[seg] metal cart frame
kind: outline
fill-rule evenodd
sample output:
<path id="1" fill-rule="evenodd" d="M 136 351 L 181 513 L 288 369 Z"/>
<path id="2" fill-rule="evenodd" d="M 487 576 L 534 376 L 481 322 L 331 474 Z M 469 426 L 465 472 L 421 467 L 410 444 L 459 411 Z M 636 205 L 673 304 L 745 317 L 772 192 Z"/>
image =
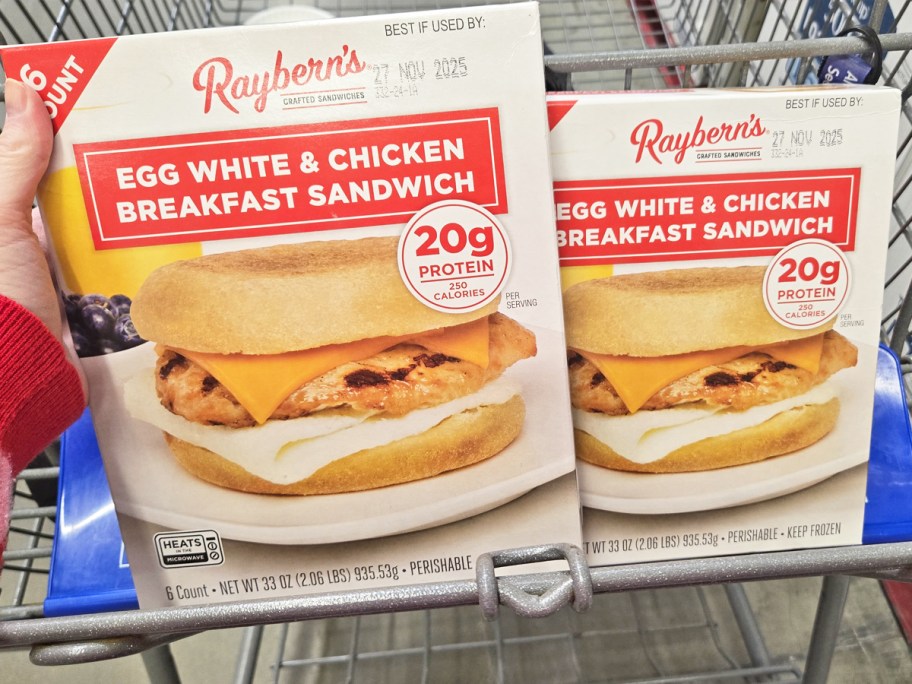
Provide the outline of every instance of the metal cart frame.
<path id="1" fill-rule="evenodd" d="M 13 596 L 14 605 L 0 611 L 0 648 L 30 647 L 32 662 L 42 665 L 78 663 L 143 653 L 152 681 L 178 680 L 166 643 L 206 630 L 242 626 L 250 627 L 239 667 L 239 682 L 249 675 L 263 624 L 479 604 L 486 619 L 496 619 L 500 605 L 507 605 L 520 615 L 530 617 L 550 614 L 568 603 L 584 611 L 595 594 L 649 588 L 725 583 L 755 670 L 741 670 L 744 676 L 762 673 L 771 662 L 738 583 L 763 579 L 825 576 L 804 670 L 804 682 L 825 682 L 848 589 L 848 576 L 912 580 L 912 542 L 684 560 L 612 567 L 588 568 L 581 550 L 565 546 L 508 550 L 481 556 L 476 580 L 329 593 L 292 598 L 55 618 L 41 617 L 41 606 L 20 605 L 24 588 Z M 656 4 L 650 0 L 629 0 L 631 11 L 639 23 L 642 45 L 636 49 L 570 51 L 546 56 L 545 65 L 556 72 L 580 76 L 593 72 L 608 74 L 629 90 L 644 71 L 666 84 L 768 85 L 772 79 L 762 66 L 787 60 L 800 60 L 799 83 L 810 73 L 810 60 L 827 55 L 871 52 L 868 40 L 856 36 L 794 39 L 796 16 L 788 15 L 789 0 L 726 1 L 715 4 L 691 0 L 666 3 L 666 12 L 685 6 L 690 14 L 703 16 L 703 27 L 682 20 L 679 34 L 672 36 L 663 31 Z M 171 2 L 171 13 L 161 11 L 166 3 L 121 2 L 120 15 L 78 13 L 73 0 L 63 0 L 55 9 L 42 0 L 32 7 L 36 13 L 46 13 L 54 25 L 46 39 L 67 39 L 86 32 L 81 22 L 91 21 L 97 33 L 123 33 L 235 22 L 240 18 L 240 3 L 189 1 Z M 36 543 L 29 549 L 11 551 L 7 557 L 8 571 L 20 571 L 26 577 L 38 559 L 51 553 L 46 539 L 41 541 L 41 520 L 54 516 L 54 509 L 38 505 L 14 512 L 14 525 L 33 520 Z M 882 33 L 879 40 L 886 55 L 883 83 L 901 88 L 906 98 L 912 91 L 902 60 L 912 48 L 912 33 Z M 912 297 L 905 293 L 899 304 L 883 317 L 883 337 L 899 355 L 905 353 L 912 312 Z M 888 2 L 833 0 L 851 22 L 880 26 Z M 496 577 L 496 567 L 563 558 L 569 563 L 567 572 Z M 897 230 L 890 241 L 912 241 L 908 230 L 911 222 L 898 202 L 893 206 Z M 786 30 L 779 40 L 757 40 L 763 18 L 773 16 Z M 911 140 L 912 109 L 904 103 L 905 131 L 898 153 L 904 155 Z M 887 284 L 909 282 L 908 260 L 891 276 Z M 55 468 L 26 471 L 27 480 L 57 477 Z M 897 177 L 897 200 L 907 190 L 912 180 Z M 0 16 L 0 32 L 9 33 L 12 27 Z M 21 0 L 11 2 L 28 15 Z M 109 3 L 97 0 L 93 3 L 103 10 Z M 25 39 L 12 34 L 13 43 Z M 31 28 L 42 31 L 35 19 Z"/>

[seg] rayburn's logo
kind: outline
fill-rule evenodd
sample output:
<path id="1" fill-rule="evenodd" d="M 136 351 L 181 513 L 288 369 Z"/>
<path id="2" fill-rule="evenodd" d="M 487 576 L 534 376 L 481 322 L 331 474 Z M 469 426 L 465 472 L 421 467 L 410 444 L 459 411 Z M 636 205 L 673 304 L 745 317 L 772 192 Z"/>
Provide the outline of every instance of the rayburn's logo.
<path id="1" fill-rule="evenodd" d="M 698 148 L 702 146 L 748 139 L 763 135 L 766 131 L 758 116 L 751 114 L 748 120 L 732 123 L 723 123 L 710 127 L 706 127 L 702 114 L 697 120 L 694 128 L 681 132 L 667 132 L 661 119 L 648 119 L 637 125 L 631 133 L 630 141 L 637 149 L 635 162 L 640 163 L 646 154 L 659 164 L 663 164 L 663 157 L 671 156 L 675 163 L 681 164 L 688 150 Z"/>
<path id="2" fill-rule="evenodd" d="M 283 64 L 283 52 L 277 51 L 273 69 L 251 74 L 237 73 L 231 60 L 225 57 L 214 57 L 200 64 L 193 75 L 193 85 L 196 90 L 205 93 L 204 113 L 209 113 L 216 101 L 234 113 L 239 113 L 236 103 L 246 99 L 253 99 L 256 112 L 264 112 L 269 93 L 279 92 L 293 86 L 299 87 L 313 81 L 326 81 L 362 72 L 367 66 L 359 58 L 355 50 L 344 44 L 340 53 L 323 59 L 311 58 L 287 67 Z"/>

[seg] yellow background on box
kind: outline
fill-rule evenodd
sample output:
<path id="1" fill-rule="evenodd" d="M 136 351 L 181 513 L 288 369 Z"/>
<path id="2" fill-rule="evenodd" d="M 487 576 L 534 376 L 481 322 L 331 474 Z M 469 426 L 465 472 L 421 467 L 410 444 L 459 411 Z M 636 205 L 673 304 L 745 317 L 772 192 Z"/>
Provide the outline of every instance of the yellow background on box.
<path id="1" fill-rule="evenodd" d="M 48 233 L 53 244 L 63 279 L 62 286 L 71 292 L 82 294 L 96 293 L 105 295 L 124 294 L 132 298 L 141 284 L 151 272 L 163 265 L 179 260 L 197 257 L 203 253 L 199 242 L 170 245 L 162 245 L 103 250 L 96 250 L 93 242 L 77 170 L 74 166 L 51 173 L 42 183 L 38 193 Z"/>
<path id="2" fill-rule="evenodd" d="M 613 275 L 613 265 L 607 265 L 567 266 L 561 267 L 560 271 L 561 285 L 562 291 L 566 291 L 571 286 L 585 281 L 608 277 Z"/>

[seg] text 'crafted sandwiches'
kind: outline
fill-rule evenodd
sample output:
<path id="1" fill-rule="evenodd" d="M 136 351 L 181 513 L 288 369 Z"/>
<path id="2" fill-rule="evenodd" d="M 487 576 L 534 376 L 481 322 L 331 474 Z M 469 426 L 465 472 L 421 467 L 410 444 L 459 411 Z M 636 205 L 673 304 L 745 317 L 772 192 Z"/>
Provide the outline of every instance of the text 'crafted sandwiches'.
<path id="1" fill-rule="evenodd" d="M 582 282 L 569 288 L 564 295 L 573 412 L 578 458 L 611 469 L 651 473 L 698 471 L 754 462 L 793 452 L 817 442 L 833 429 L 839 416 L 839 398 L 830 376 L 857 363 L 857 349 L 829 324 L 806 330 L 793 330 L 780 325 L 767 313 L 762 296 L 763 267 L 748 266 L 727 268 L 694 268 L 624 275 Z"/>
<path id="2" fill-rule="evenodd" d="M 127 406 L 134 416 L 161 429 L 176 459 L 195 476 L 221 486 L 256 493 L 307 495 L 358 491 L 426 478 L 487 459 L 511 444 L 522 428 L 525 410 L 519 386 L 501 375 L 511 364 L 537 354 L 534 334 L 496 310 L 497 301 L 471 313 L 440 313 L 423 305 L 407 291 L 396 265 L 397 238 L 372 238 L 285 245 L 205 256 L 166 265 L 151 274 L 133 300 L 133 319 L 141 336 L 158 344 L 156 368 L 133 378 L 126 387 Z"/>

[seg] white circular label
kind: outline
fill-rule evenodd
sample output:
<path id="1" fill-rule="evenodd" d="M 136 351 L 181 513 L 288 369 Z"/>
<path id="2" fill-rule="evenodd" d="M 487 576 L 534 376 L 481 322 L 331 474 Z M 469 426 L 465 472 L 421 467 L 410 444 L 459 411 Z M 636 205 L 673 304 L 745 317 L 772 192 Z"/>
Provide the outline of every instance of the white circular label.
<path id="1" fill-rule="evenodd" d="M 497 297 L 504 285 L 512 265 L 512 254 L 506 231 L 497 219 L 483 207 L 461 200 L 447 200 L 427 206 L 412 217 L 399 240 L 398 263 L 401 277 L 412 294 L 430 308 L 443 312 L 469 312 L 480 308 Z"/>
<path id="2" fill-rule="evenodd" d="M 818 326 L 835 316 L 843 304 L 849 291 L 851 275 L 849 265 L 842 251 L 829 242 L 815 239 L 808 239 L 793 243 L 780 251 L 768 266 L 764 276 L 763 289 L 764 302 L 769 313 L 784 326 L 794 329 L 804 329 Z"/>

